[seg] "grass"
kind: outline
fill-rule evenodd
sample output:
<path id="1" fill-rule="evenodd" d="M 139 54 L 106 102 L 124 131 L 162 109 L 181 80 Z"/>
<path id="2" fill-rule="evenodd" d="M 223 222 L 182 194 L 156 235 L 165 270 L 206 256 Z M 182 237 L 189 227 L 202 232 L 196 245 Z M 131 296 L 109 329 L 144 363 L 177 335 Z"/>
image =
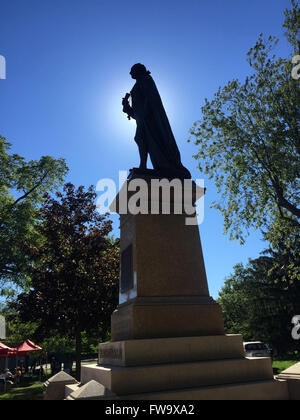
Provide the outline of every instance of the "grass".
<path id="1" fill-rule="evenodd" d="M 48 369 L 46 377 L 44 377 L 40 383 L 38 376 L 27 376 L 23 377 L 22 382 L 19 386 L 14 386 L 8 390 L 6 394 L 0 393 L 0 401 L 3 400 L 43 400 L 44 395 L 43 384 L 48 378 L 52 376 L 50 369 Z M 71 376 L 75 376 L 75 371 L 74 369 Z M 91 364 L 96 362 L 83 363 L 86 364 Z"/>
<path id="2" fill-rule="evenodd" d="M 287 369 L 297 363 L 299 363 L 299 359 L 297 362 L 297 360 L 275 361 L 277 360 L 273 361 L 273 368 L 276 372 L 276 374 L 280 374 L 283 371 Z"/>
<path id="3" fill-rule="evenodd" d="M 28 376 L 23 377 L 21 386 L 14 386 L 8 390 L 6 394 L 0 393 L 0 401 L 3 400 L 42 400 L 44 395 L 43 387 L 43 383 L 51 376 L 51 371 L 48 367 L 46 377 L 47 378 L 43 378 L 41 383 L 37 375 L 32 377 Z M 83 362 L 82 365 L 88 365 L 95 364 L 96 360 L 93 361 Z M 73 369 L 72 376 L 75 376 L 75 363 Z"/>
<path id="4" fill-rule="evenodd" d="M 4 394 L 0 394 L 0 400 L 43 400 L 43 382 L 40 382 L 37 377 L 24 377 L 21 385 L 17 387 L 13 386 L 8 392 Z"/>

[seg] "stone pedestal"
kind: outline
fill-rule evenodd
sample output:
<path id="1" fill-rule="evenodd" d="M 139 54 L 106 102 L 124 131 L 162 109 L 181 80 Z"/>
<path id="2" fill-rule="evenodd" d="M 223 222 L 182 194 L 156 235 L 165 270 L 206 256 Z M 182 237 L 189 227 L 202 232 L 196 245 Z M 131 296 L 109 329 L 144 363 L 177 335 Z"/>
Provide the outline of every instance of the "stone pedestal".
<path id="1" fill-rule="evenodd" d="M 220 307 L 209 295 L 208 287 L 199 232 L 198 225 L 187 225 L 187 213 L 175 214 L 175 206 L 182 203 L 184 208 L 184 197 L 176 196 L 172 190 L 169 198 L 166 189 L 164 194 L 155 194 L 151 188 L 151 179 L 147 178 L 143 180 L 148 185 L 148 192 L 141 195 L 140 207 L 149 210 L 154 207 L 152 201 L 157 200 L 159 214 L 120 214 L 120 221 L 121 236 L 120 241 L 121 265 L 120 302 L 119 306 L 112 316 L 112 341 L 166 337 L 174 337 L 224 334 L 224 326 Z M 185 185 L 181 180 L 183 196 L 186 189 L 190 188 L 190 208 L 196 198 L 196 194 L 200 195 L 205 192 L 191 182 Z M 117 204 L 127 188 L 128 203 L 131 198 L 130 184 L 125 184 L 116 200 Z M 168 199 L 170 200 L 170 214 L 163 214 L 163 206 Z M 116 205 L 119 210 L 121 205 Z"/>
<path id="2" fill-rule="evenodd" d="M 198 226 L 187 222 L 187 213 L 177 214 L 178 204 L 186 201 L 171 192 L 170 199 L 164 194 L 154 195 L 150 188 L 151 179 L 146 177 L 142 181 L 149 186 L 148 192 L 141 194 L 139 203 L 144 210 L 158 203 L 159 210 L 157 214 L 121 214 L 124 207 L 124 192 L 126 197 L 125 204 L 129 203 L 133 195 L 130 185 L 126 182 L 112 206 L 120 213 L 121 236 L 120 241 L 121 264 L 119 306 L 112 315 L 112 342 L 99 344 L 99 365 L 82 367 L 82 384 L 95 380 L 122 399 L 244 399 L 288 399 L 288 389 L 285 381 L 274 381 L 271 360 L 267 358 L 248 359 L 244 357 L 242 337 L 238 335 L 225 336 L 222 314 L 220 307 L 209 295 L 208 287 Z M 193 200 L 205 192 L 195 188 L 195 184 L 183 185 L 183 192 L 191 187 Z M 171 214 L 164 214 L 163 208 L 169 199 Z"/>

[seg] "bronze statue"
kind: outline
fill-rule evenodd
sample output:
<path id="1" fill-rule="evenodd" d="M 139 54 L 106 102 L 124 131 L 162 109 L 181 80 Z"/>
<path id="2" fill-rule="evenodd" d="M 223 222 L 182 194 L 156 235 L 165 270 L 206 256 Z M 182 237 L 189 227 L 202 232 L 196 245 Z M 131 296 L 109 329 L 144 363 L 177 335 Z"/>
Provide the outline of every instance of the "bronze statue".
<path id="1" fill-rule="evenodd" d="M 179 151 L 167 116 L 157 88 L 153 79 L 150 75 L 150 71 L 147 71 L 144 65 L 138 63 L 131 68 L 130 75 L 136 82 L 131 91 L 122 99 L 123 112 L 127 114 L 129 119 L 132 118 L 136 120 L 137 127 L 136 131 L 135 140 L 139 148 L 140 160 L 140 165 L 139 169 L 132 169 L 136 173 L 144 173 L 153 172 L 159 176 L 171 178 L 191 178 L 190 172 L 182 165 Z M 154 171 L 147 170 L 147 161 L 149 153 Z M 132 105 L 128 102 L 131 96 Z"/>

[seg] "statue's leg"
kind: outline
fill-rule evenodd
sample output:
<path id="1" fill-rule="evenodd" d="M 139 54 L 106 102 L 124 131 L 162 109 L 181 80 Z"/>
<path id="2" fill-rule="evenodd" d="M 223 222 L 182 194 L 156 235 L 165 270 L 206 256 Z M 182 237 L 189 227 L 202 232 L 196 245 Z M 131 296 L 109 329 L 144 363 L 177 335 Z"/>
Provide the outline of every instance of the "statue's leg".
<path id="1" fill-rule="evenodd" d="M 147 144 L 145 140 L 145 132 L 142 124 L 137 124 L 137 129 L 135 137 L 135 140 L 138 146 L 140 158 L 140 164 L 139 168 L 143 170 L 147 168 L 148 149 Z"/>
<path id="2" fill-rule="evenodd" d="M 137 147 L 139 147 L 140 161 L 140 166 L 139 168 L 143 170 L 147 168 L 147 163 L 148 153 L 147 148 L 146 148 L 144 143 L 143 142 Z"/>

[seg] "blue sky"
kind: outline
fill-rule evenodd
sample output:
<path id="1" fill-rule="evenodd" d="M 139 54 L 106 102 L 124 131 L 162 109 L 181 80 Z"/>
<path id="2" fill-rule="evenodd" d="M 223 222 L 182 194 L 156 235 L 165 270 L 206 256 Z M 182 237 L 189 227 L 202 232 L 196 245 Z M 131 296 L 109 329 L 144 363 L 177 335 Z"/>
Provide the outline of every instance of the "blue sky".
<path id="1" fill-rule="evenodd" d="M 133 82 L 129 75 L 130 66 L 140 61 L 150 69 L 159 89 L 181 152 L 183 164 L 189 168 L 194 179 L 202 177 L 192 156 L 196 151 L 195 145 L 186 143 L 192 123 L 200 118 L 204 98 L 211 98 L 218 88 L 233 78 L 244 79 L 249 71 L 245 53 L 255 44 L 260 32 L 280 37 L 277 53 L 287 56 L 289 52 L 282 28 L 283 10 L 290 6 L 290 0 L 210 0 L 153 0 L 149 1 L 93 0 L 0 0 L 0 55 L 5 56 L 7 64 L 7 80 L 0 80 L 0 133 L 13 143 L 13 150 L 29 159 L 38 159 L 42 154 L 66 158 L 70 170 L 67 180 L 78 186 L 96 184 L 100 178 L 118 179 L 118 172 L 138 165 L 138 151 L 133 139 L 136 126 L 127 120 L 121 109 L 121 97 L 132 88 Z M 209 208 L 210 203 L 216 199 L 216 190 L 213 183 L 205 179 L 207 190 L 205 201 L 205 218 L 200 230 L 211 294 L 216 298 L 226 276 L 231 274 L 234 264 L 256 257 L 266 246 L 253 231 L 243 247 L 223 236 L 223 219 L 217 211 Z M 115 232 L 118 236 L 118 220 L 114 217 Z"/>

